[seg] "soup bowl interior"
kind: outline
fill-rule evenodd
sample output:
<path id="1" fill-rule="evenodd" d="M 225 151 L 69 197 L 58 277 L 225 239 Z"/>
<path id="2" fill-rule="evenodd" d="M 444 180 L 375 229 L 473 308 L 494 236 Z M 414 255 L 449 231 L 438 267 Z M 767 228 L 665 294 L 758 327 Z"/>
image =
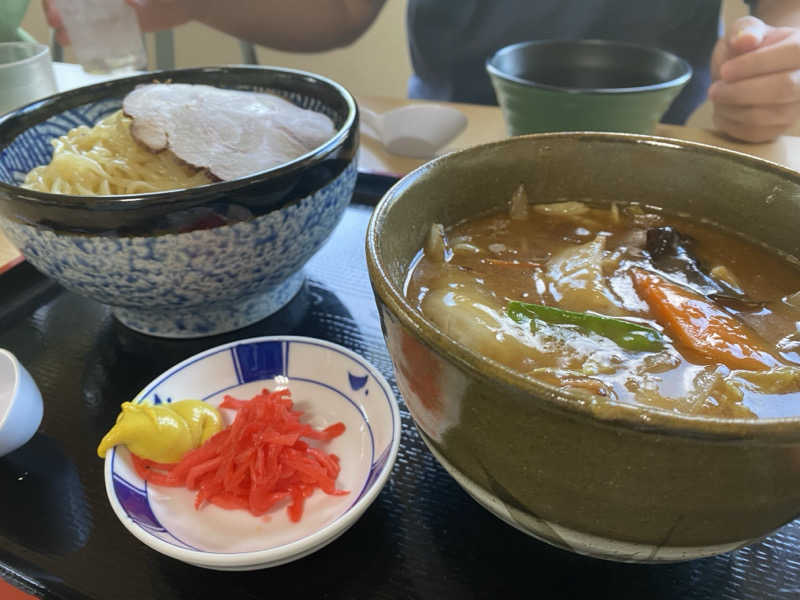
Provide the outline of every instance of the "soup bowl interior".
<path id="1" fill-rule="evenodd" d="M 351 198 L 356 179 L 357 107 L 351 95 L 338 84 L 318 75 L 285 69 L 262 67 L 220 67 L 160 72 L 120 79 L 62 93 L 14 111 L 0 121 L 0 226 L 33 265 L 69 289 L 113 307 L 116 316 L 129 327 L 150 334 L 168 337 L 197 337 L 236 329 L 272 314 L 292 298 L 302 283 L 301 266 L 320 248 L 338 222 Z M 120 108 L 124 96 L 138 85 L 158 80 L 209 85 L 232 89 L 275 93 L 304 108 L 327 114 L 334 122 L 335 134 L 326 143 L 285 164 L 233 180 L 218 182 L 187 189 L 131 195 L 89 197 L 39 192 L 20 187 L 28 170 L 51 161 L 52 140 L 79 126 L 91 126 Z"/>
<path id="2" fill-rule="evenodd" d="M 374 213 L 367 234 L 368 267 L 399 387 L 422 436 L 436 457 L 471 495 L 503 520 L 547 542 L 577 552 L 622 561 L 654 562 L 684 560 L 731 550 L 765 535 L 800 514 L 797 453 L 800 448 L 800 416 L 770 419 L 731 419 L 691 416 L 631 405 L 593 402 L 514 371 L 450 338 L 403 296 L 407 273 L 435 222 L 448 226 L 504 208 L 520 183 L 525 185 L 532 203 L 587 199 L 605 206 L 615 202 L 639 202 L 670 213 L 706 219 L 793 258 L 800 255 L 795 223 L 800 219 L 800 175 L 767 162 L 707 146 L 652 137 L 601 133 L 567 133 L 525 136 L 469 149 L 434 160 L 403 179 L 385 196 Z"/>

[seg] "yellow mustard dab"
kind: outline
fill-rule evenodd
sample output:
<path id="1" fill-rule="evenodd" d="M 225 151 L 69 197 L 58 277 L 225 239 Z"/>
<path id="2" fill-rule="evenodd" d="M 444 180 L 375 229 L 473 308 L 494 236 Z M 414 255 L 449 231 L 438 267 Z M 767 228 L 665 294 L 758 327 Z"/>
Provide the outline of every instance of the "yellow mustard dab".
<path id="1" fill-rule="evenodd" d="M 199 446 L 223 428 L 221 416 L 216 408 L 198 400 L 184 400 L 166 404 L 154 405 L 134 404 L 127 401 L 120 406 L 122 410 L 114 426 L 102 439 L 97 450 L 99 457 L 104 458 L 108 450 L 114 446 L 122 444 L 126 445 L 130 451 L 140 457 L 163 463 L 174 463 L 180 461 L 187 452 Z"/>

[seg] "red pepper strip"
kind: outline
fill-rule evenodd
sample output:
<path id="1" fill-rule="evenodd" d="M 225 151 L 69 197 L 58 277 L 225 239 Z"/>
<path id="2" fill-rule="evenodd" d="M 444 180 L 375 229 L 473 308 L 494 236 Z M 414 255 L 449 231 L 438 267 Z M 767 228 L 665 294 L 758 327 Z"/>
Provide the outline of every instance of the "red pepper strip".
<path id="1" fill-rule="evenodd" d="M 222 460 L 218 457 L 207 460 L 207 461 L 193 466 L 187 473 L 184 485 L 190 489 L 197 489 L 197 479 L 203 475 L 218 468 Z"/>
<path id="2" fill-rule="evenodd" d="M 214 436 L 202 446 L 186 454 L 181 461 L 173 465 L 164 465 L 134 457 L 134 465 L 140 476 L 154 484 L 183 485 L 196 490 L 195 507 L 199 508 L 207 502 L 226 508 L 245 509 L 259 516 L 283 498 L 292 498 L 286 510 L 293 521 L 300 520 L 305 500 L 318 487 L 328 494 L 343 495 L 349 492 L 336 489 L 335 482 L 340 471 L 339 458 L 310 445 L 299 437 L 328 441 L 344 432 L 345 424 L 337 423 L 319 431 L 299 421 L 303 412 L 293 410 L 290 392 L 286 390 L 271 392 L 264 390 L 248 402 L 226 397 L 220 407 L 236 409 L 237 413 L 232 425 Z"/>
<path id="3" fill-rule="evenodd" d="M 304 431 L 302 435 L 307 438 L 324 441 L 328 441 L 338 436 L 345 431 L 344 423 L 338 422 L 320 431 L 313 430 L 312 428 L 308 427 L 308 432 Z"/>

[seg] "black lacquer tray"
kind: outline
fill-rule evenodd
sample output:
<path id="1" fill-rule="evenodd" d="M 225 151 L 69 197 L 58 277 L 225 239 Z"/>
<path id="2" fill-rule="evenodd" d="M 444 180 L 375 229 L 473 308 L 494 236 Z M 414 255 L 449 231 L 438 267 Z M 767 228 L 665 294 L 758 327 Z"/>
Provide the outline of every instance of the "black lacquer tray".
<path id="1" fill-rule="evenodd" d="M 23 263 L 0 276 L 0 345 L 15 353 L 37 381 L 46 404 L 39 433 L 24 447 L 0 460 L 0 577 L 41 598 L 169 599 L 366 598 L 494 598 L 735 599 L 800 598 L 800 520 L 788 525 L 760 543 L 718 557 L 671 565 L 653 566 L 617 564 L 574 555 L 540 543 L 496 519 L 465 494 L 425 449 L 402 403 L 403 437 L 397 462 L 385 489 L 357 524 L 323 550 L 288 565 L 255 572 L 216 572 L 193 567 L 156 553 L 131 536 L 114 515 L 104 492 L 103 463 L 95 454 L 97 442 L 114 421 L 120 405 L 166 368 L 201 350 L 239 338 L 281 333 L 323 338 L 348 347 L 364 356 L 394 381 L 365 267 L 364 235 L 371 207 L 388 185 L 381 177 L 360 176 L 355 199 L 331 239 L 306 267 L 307 285 L 287 307 L 264 321 L 231 334 L 191 341 L 160 340 L 132 332 L 114 320 L 107 308 L 67 292 Z"/>

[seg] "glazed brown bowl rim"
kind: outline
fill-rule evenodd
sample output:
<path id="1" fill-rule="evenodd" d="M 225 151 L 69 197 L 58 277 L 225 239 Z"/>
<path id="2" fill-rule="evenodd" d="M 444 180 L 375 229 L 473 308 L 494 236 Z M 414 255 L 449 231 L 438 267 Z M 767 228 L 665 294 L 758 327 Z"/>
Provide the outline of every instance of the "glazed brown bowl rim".
<path id="1" fill-rule="evenodd" d="M 406 329 L 412 331 L 426 346 L 443 355 L 471 377 L 497 385 L 527 392 L 532 398 L 552 410 L 591 419 L 599 424 L 684 437 L 697 438 L 721 442 L 792 443 L 800 441 L 800 416 L 758 419 L 739 419 L 685 415 L 648 407 L 619 403 L 605 407 L 602 414 L 592 409 L 592 403 L 578 395 L 535 380 L 478 353 L 447 335 L 413 308 L 401 291 L 391 284 L 387 269 L 383 266 L 378 248 L 382 225 L 387 212 L 420 177 L 431 170 L 446 168 L 447 164 L 466 156 L 506 145 L 524 143 L 531 140 L 562 140 L 620 142 L 627 144 L 667 147 L 679 151 L 726 156 L 735 161 L 788 178 L 800 187 L 800 173 L 774 162 L 744 153 L 707 144 L 651 135 L 581 131 L 529 134 L 478 145 L 438 157 L 409 172 L 387 191 L 375 208 L 368 224 L 365 243 L 368 272 L 374 292 Z"/>

